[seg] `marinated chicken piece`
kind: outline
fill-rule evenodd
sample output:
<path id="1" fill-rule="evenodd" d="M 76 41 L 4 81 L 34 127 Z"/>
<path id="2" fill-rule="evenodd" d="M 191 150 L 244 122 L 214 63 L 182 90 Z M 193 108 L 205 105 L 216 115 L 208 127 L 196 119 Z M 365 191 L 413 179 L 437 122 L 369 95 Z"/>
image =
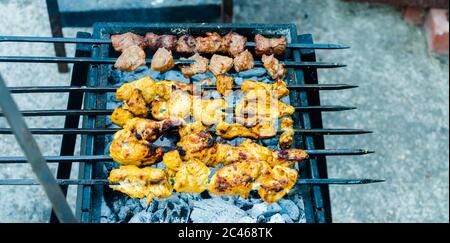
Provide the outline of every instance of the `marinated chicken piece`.
<path id="1" fill-rule="evenodd" d="M 122 129 L 115 133 L 110 148 L 110 155 L 114 161 L 122 164 L 129 165 L 135 165 L 139 166 L 150 165 L 161 161 L 164 152 L 165 152 L 163 148 L 157 146 L 143 139 L 138 139 L 135 132 L 126 129 Z"/>
<path id="2" fill-rule="evenodd" d="M 176 52 L 181 53 L 191 53 L 195 51 L 197 43 L 194 37 L 193 37 L 189 35 L 182 35 L 184 36 L 180 36 L 177 42 L 176 48 Z"/>
<path id="3" fill-rule="evenodd" d="M 239 137 L 249 138 L 256 139 L 263 139 L 270 138 L 276 136 L 277 132 L 274 122 L 268 119 L 264 119 L 252 127 L 247 127 L 243 125 L 236 123 L 231 124 L 224 122 L 217 124 L 216 131 L 216 135 L 220 136 L 221 138 L 230 140 Z"/>
<path id="4" fill-rule="evenodd" d="M 236 72 L 239 72 L 251 69 L 254 67 L 254 59 L 251 53 L 247 50 L 244 51 L 240 53 L 241 54 L 236 55 L 233 61 L 234 68 Z"/>
<path id="5" fill-rule="evenodd" d="M 275 58 L 273 54 L 269 56 L 263 54 L 262 59 L 263 65 L 267 71 L 271 76 L 272 79 L 278 79 L 282 78 L 286 75 L 287 71 L 282 64 L 280 64 L 278 60 Z"/>
<path id="6" fill-rule="evenodd" d="M 208 69 L 208 64 L 209 60 L 208 59 L 201 56 L 197 53 L 192 56 L 186 59 L 187 58 L 180 58 L 183 60 L 194 60 L 195 62 L 189 65 L 184 65 L 180 67 L 180 69 L 184 76 L 189 78 L 190 77 L 196 74 L 205 73 Z"/>
<path id="7" fill-rule="evenodd" d="M 156 140 L 168 130 L 182 125 L 184 123 L 180 120 L 169 120 L 169 119 L 161 121 L 156 121 L 148 119 L 142 118 L 132 118 L 124 125 L 123 129 L 127 130 L 132 131 L 136 138 L 140 140 L 142 139 L 147 141 L 152 142 Z"/>
<path id="8" fill-rule="evenodd" d="M 165 100 L 163 99 L 159 100 L 159 99 L 152 102 L 152 117 L 158 120 L 169 119 L 173 120 L 180 119 L 187 119 L 191 115 L 192 109 L 192 96 L 185 91 L 177 89 L 170 93 L 169 99 Z"/>
<path id="9" fill-rule="evenodd" d="M 279 38 L 267 38 L 259 34 L 258 34 L 256 35 L 255 36 L 255 53 L 258 55 L 266 54 L 267 55 L 273 55 L 271 54 L 279 55 L 283 53 L 285 51 L 287 43 L 287 39 L 283 37 Z"/>
<path id="10" fill-rule="evenodd" d="M 289 91 L 286 84 L 282 79 L 278 79 L 274 84 L 266 84 L 266 83 L 249 80 L 244 81 L 241 86 L 241 90 L 245 93 L 247 93 L 250 91 L 258 89 L 258 90 L 262 89 L 266 91 L 268 96 L 269 95 L 270 95 L 277 98 L 278 99 L 283 97 L 289 94 Z"/>
<path id="11" fill-rule="evenodd" d="M 261 163 L 252 161 L 241 161 L 223 167 L 216 172 L 212 177 L 209 184 L 208 189 L 211 192 L 218 195 L 238 195 L 244 198 L 248 198 L 250 191 L 253 190 L 254 182 L 257 179 L 261 172 Z"/>
<path id="12" fill-rule="evenodd" d="M 120 88 L 117 89 L 116 93 L 116 97 L 118 101 L 124 101 L 129 100 L 133 91 L 133 90 L 138 89 L 141 91 L 142 95 L 143 96 L 146 103 L 151 103 L 154 99 L 156 95 L 156 91 L 155 90 L 156 88 L 155 81 L 150 78 L 148 76 L 132 82 L 131 82 L 123 84 Z"/>
<path id="13" fill-rule="evenodd" d="M 148 110 L 147 105 L 140 89 L 135 89 L 133 91 L 132 89 L 129 99 L 124 102 L 123 109 L 130 111 L 133 115 L 138 116 L 146 116 L 149 112 L 149 108 Z"/>
<path id="14" fill-rule="evenodd" d="M 130 111 L 126 110 L 121 107 L 116 107 L 118 108 L 115 108 L 111 116 L 111 122 L 119 126 L 124 126 L 127 121 L 128 121 L 135 117 L 134 116 Z"/>
<path id="15" fill-rule="evenodd" d="M 127 47 L 118 58 L 114 65 L 115 68 L 120 70 L 123 71 L 133 71 L 137 69 L 138 67 L 143 66 L 146 64 L 145 57 L 146 59 L 145 53 L 139 46 L 133 45 L 134 46 Z"/>
<path id="16" fill-rule="evenodd" d="M 195 159 L 202 161 L 205 165 L 209 166 L 214 165 L 216 161 L 215 146 L 215 141 L 210 133 L 206 132 L 206 128 L 201 122 L 197 121 L 186 125 L 179 129 L 180 141 L 176 144 L 186 153 L 182 156 L 184 160 Z"/>
<path id="17" fill-rule="evenodd" d="M 171 96 L 173 91 L 178 90 L 180 90 L 184 91 L 189 94 L 192 94 L 192 84 L 187 84 L 182 82 L 174 81 L 169 81 L 165 80 L 167 81 L 161 81 L 156 83 L 156 92 L 159 100 L 169 101 L 167 100 L 169 100 Z"/>
<path id="18" fill-rule="evenodd" d="M 147 45 L 146 41 L 145 41 L 144 37 L 135 34 L 130 32 L 126 32 L 128 33 L 122 34 L 111 35 L 111 39 L 112 45 L 115 51 L 119 51 L 121 52 L 128 48 L 129 47 L 133 46 L 137 46 L 141 49 L 145 49 Z"/>
<path id="19" fill-rule="evenodd" d="M 229 57 L 220 55 L 214 54 L 210 60 L 209 69 L 215 76 L 218 76 L 219 74 L 223 74 L 227 72 L 232 68 L 233 64 L 233 59 Z"/>
<path id="20" fill-rule="evenodd" d="M 279 140 L 279 145 L 280 149 L 284 149 L 282 150 L 288 149 L 292 146 L 294 133 L 293 123 L 294 121 L 290 118 L 282 118 L 280 126 L 280 129 L 284 132 L 280 135 Z"/>
<path id="21" fill-rule="evenodd" d="M 302 161 L 308 158 L 307 153 L 303 150 L 298 149 L 278 150 L 272 150 L 256 143 L 251 140 L 246 140 L 239 145 L 235 147 L 227 144 L 216 144 L 216 159 L 215 163 L 210 162 L 210 164 L 221 164 L 226 165 L 240 161 L 263 161 L 267 163 L 272 167 L 278 165 L 285 166 L 289 166 L 297 162 Z"/>
<path id="22" fill-rule="evenodd" d="M 216 87 L 218 92 L 223 96 L 228 96 L 228 94 L 232 91 L 233 83 L 234 82 L 233 77 L 224 74 L 220 74 L 216 76 Z"/>
<path id="23" fill-rule="evenodd" d="M 159 48 L 155 53 L 152 59 L 151 64 L 151 68 L 152 70 L 164 72 L 173 68 L 175 64 L 173 58 L 172 53 L 171 51 L 164 48 Z"/>
<path id="24" fill-rule="evenodd" d="M 208 167 L 203 163 L 196 159 L 191 159 L 187 161 L 182 161 L 181 157 L 178 151 L 172 151 L 165 154 L 163 158 L 164 163 L 172 172 L 173 170 L 174 189 L 178 192 L 195 193 L 199 193 L 207 189 L 207 185 L 210 172 Z"/>
<path id="25" fill-rule="evenodd" d="M 108 178 L 113 183 L 119 183 L 119 185 L 111 185 L 108 187 L 128 195 L 132 198 L 147 198 L 146 204 L 149 205 L 153 198 L 166 198 L 171 196 L 173 190 L 168 177 L 165 171 L 161 169 L 147 167 L 145 168 L 139 168 L 133 165 L 129 165 L 127 166 L 121 166 L 117 169 L 112 170 Z"/>
<path id="26" fill-rule="evenodd" d="M 271 171 L 267 174 L 263 173 L 258 178 L 255 183 L 259 189 L 258 188 L 258 193 L 261 197 L 261 199 L 267 203 L 274 203 L 279 201 L 290 191 L 297 181 L 298 172 L 294 169 L 282 166 L 277 165 L 268 171 Z"/>
<path id="27" fill-rule="evenodd" d="M 237 56 L 244 51 L 247 40 L 247 38 L 237 33 L 230 31 L 229 33 L 225 35 L 222 39 L 222 45 L 221 50 L 222 52 L 226 52 L 232 56 Z"/>
<path id="28" fill-rule="evenodd" d="M 160 48 L 164 48 L 168 50 L 174 50 L 177 43 L 177 37 L 173 35 L 159 35 L 149 32 L 147 33 L 146 34 L 145 39 L 147 43 L 151 50 L 156 50 Z"/>
<path id="29" fill-rule="evenodd" d="M 236 105 L 235 112 L 237 117 L 243 117 L 249 119 L 255 119 L 252 121 L 259 121 L 257 120 L 272 118 L 270 119 L 280 118 L 287 115 L 292 115 L 295 111 L 294 107 L 282 102 L 275 98 L 271 96 L 266 94 L 264 90 L 255 89 L 246 93 L 245 97 Z"/>
<path id="30" fill-rule="evenodd" d="M 201 121 L 204 125 L 208 126 L 219 123 L 224 120 L 226 114 L 222 111 L 229 106 L 227 102 L 223 99 L 203 99 L 199 96 L 195 96 L 193 100 L 193 107 L 192 105 L 193 112 L 193 116 L 196 121 Z"/>
<path id="31" fill-rule="evenodd" d="M 196 48 L 195 50 L 200 53 L 215 53 L 221 50 L 222 44 L 222 38 L 218 33 L 214 32 L 206 32 L 206 37 L 197 37 L 195 38 L 196 44 Z"/>

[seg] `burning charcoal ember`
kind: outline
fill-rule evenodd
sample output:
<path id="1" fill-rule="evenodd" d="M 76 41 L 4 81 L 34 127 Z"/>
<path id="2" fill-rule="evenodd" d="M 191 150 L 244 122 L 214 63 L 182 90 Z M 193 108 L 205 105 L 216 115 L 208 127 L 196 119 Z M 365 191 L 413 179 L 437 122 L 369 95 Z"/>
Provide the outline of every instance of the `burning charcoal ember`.
<path id="1" fill-rule="evenodd" d="M 196 45 L 197 43 L 194 37 L 193 37 L 189 35 L 183 35 L 181 36 L 180 36 L 177 42 L 176 48 L 176 52 L 181 53 L 192 53 L 196 49 Z"/>
<path id="2" fill-rule="evenodd" d="M 215 54 L 211 58 L 209 66 L 209 70 L 216 76 L 220 74 L 223 74 L 227 72 L 232 68 L 233 64 L 233 59 L 229 57 Z"/>
<path id="3" fill-rule="evenodd" d="M 245 50 L 245 46 L 247 41 L 247 38 L 237 33 L 231 31 L 231 32 L 222 37 L 222 44 L 221 51 L 229 54 L 232 56 L 237 56 L 242 52 Z"/>
<path id="4" fill-rule="evenodd" d="M 206 32 L 206 37 L 196 37 L 196 51 L 200 53 L 214 53 L 219 52 L 222 46 L 222 38 L 218 33 L 214 32 Z"/>
<path id="5" fill-rule="evenodd" d="M 262 76 L 266 74 L 266 69 L 262 67 L 256 67 L 258 68 L 253 68 L 249 70 L 239 72 L 237 75 L 240 77 L 245 78 L 253 77 L 257 77 Z"/>
<path id="6" fill-rule="evenodd" d="M 254 204 L 252 208 L 246 211 L 252 218 L 258 218 L 258 216 L 263 215 L 268 209 L 268 204 L 264 203 L 257 203 L 259 204 Z"/>
<path id="7" fill-rule="evenodd" d="M 182 74 L 178 71 L 172 70 L 170 70 L 164 73 L 164 80 L 168 80 L 180 82 L 189 84 L 190 82 L 189 78 L 187 78 Z"/>
<path id="8" fill-rule="evenodd" d="M 246 217 L 241 217 L 243 218 L 239 219 L 237 223 L 256 223 L 256 219 L 252 218 L 248 216 L 244 216 Z"/>
<path id="9" fill-rule="evenodd" d="M 205 199 L 200 201 L 194 201 L 192 204 L 193 207 L 190 218 L 194 223 L 234 223 L 239 222 L 240 219 L 247 216 L 246 212 L 233 205 L 226 202 L 218 198 L 213 198 L 209 199 Z"/>
<path id="10" fill-rule="evenodd" d="M 270 223 L 285 223 L 285 221 L 283 217 L 279 214 L 274 214 L 276 215 L 271 216 L 269 221 L 267 222 Z"/>
<path id="11" fill-rule="evenodd" d="M 254 39 L 255 39 L 255 52 L 258 56 L 259 55 L 265 54 L 270 55 L 274 54 L 277 55 L 284 53 L 287 43 L 287 39 L 283 37 L 279 38 L 267 38 L 259 34 L 257 34 Z"/>
<path id="12" fill-rule="evenodd" d="M 148 212 L 144 211 L 141 211 L 133 216 L 128 222 L 129 223 L 152 223 L 151 217 L 152 219 L 152 214 Z"/>
<path id="13" fill-rule="evenodd" d="M 159 48 L 155 53 L 152 59 L 151 66 L 152 70 L 164 72 L 173 68 L 175 64 L 173 59 L 172 52 L 164 48 Z"/>
<path id="14" fill-rule="evenodd" d="M 275 79 L 280 79 L 284 77 L 286 75 L 287 71 L 282 64 L 280 64 L 278 60 L 273 56 L 275 55 L 266 56 L 268 55 L 263 54 L 262 59 L 263 65 L 266 69 L 267 71 L 270 75 L 272 79 L 277 80 Z"/>
<path id="15" fill-rule="evenodd" d="M 245 50 L 245 51 L 239 54 L 234 58 L 233 63 L 235 71 L 238 72 L 249 70 L 253 68 L 254 66 L 254 60 L 252 54 L 247 50 Z"/>
<path id="16" fill-rule="evenodd" d="M 290 218 L 294 221 L 300 220 L 299 219 L 300 215 L 300 211 L 296 204 L 293 201 L 289 200 L 283 199 L 278 202 L 282 209 L 280 213 L 289 215 Z"/>
<path id="17" fill-rule="evenodd" d="M 209 60 L 208 59 L 201 56 L 197 53 L 192 56 L 186 59 L 187 58 L 180 58 L 183 60 L 192 60 L 196 61 L 192 64 L 188 65 L 184 65 L 180 67 L 181 72 L 183 73 L 184 77 L 191 77 L 196 74 L 199 74 L 204 73 L 208 71 L 208 64 Z"/>
<path id="18" fill-rule="evenodd" d="M 114 63 L 114 67 L 122 71 L 132 71 L 146 64 L 145 57 L 145 53 L 140 47 L 136 46 L 131 46 L 127 48 L 126 48 L 118 58 L 115 64 Z"/>
<path id="19" fill-rule="evenodd" d="M 151 50 L 156 50 L 160 48 L 164 48 L 168 50 L 174 50 L 177 42 L 177 37 L 173 35 L 159 35 L 149 32 L 147 33 L 146 34 L 145 39 L 148 45 Z"/>
<path id="20" fill-rule="evenodd" d="M 286 222 L 284 223 L 294 223 L 294 222 L 290 217 L 290 216 L 286 214 L 282 214 L 281 216 L 282 216 L 284 221 Z"/>
<path id="21" fill-rule="evenodd" d="M 144 49 L 147 45 L 147 44 L 144 37 L 135 34 L 130 32 L 126 32 L 128 33 L 122 34 L 112 35 L 111 38 L 112 45 L 115 51 L 123 51 L 128 48 L 132 46 L 136 46 L 140 48 L 140 49 Z"/>

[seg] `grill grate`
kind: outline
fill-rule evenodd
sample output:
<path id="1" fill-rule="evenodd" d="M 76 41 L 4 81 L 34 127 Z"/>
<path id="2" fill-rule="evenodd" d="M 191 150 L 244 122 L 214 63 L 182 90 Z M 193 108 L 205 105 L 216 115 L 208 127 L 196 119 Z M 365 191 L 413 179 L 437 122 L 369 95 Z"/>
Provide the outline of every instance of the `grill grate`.
<path id="1" fill-rule="evenodd" d="M 324 135 L 345 135 L 370 133 L 370 131 L 359 129 L 325 129 L 322 125 L 321 112 L 342 111 L 356 109 L 356 107 L 328 105 L 320 105 L 319 90 L 340 90 L 354 88 L 358 86 L 343 84 L 318 84 L 316 68 L 338 68 L 346 65 L 336 63 L 316 62 L 314 49 L 340 49 L 348 47 L 342 45 L 328 44 L 314 44 L 310 34 L 297 36 L 295 25 L 289 24 L 266 25 L 226 24 L 173 24 L 101 23 L 94 26 L 93 39 L 89 33 L 79 32 L 75 38 L 17 37 L 0 37 L 0 41 L 77 43 L 75 58 L 47 57 L 0 57 L 1 62 L 54 62 L 58 63 L 65 62 L 75 63 L 70 86 L 55 86 L 9 87 L 10 93 L 46 93 L 65 92 L 69 93 L 67 110 L 31 110 L 21 111 L 23 116 L 66 116 L 64 128 L 29 128 L 31 134 L 63 134 L 60 155 L 43 157 L 50 163 L 58 163 L 57 181 L 66 195 L 68 185 L 78 184 L 77 215 L 81 222 L 99 222 L 100 200 L 103 190 L 103 185 L 108 182 L 103 179 L 100 164 L 106 161 L 112 161 L 110 157 L 103 154 L 105 147 L 105 134 L 113 134 L 117 129 L 106 128 L 105 117 L 113 111 L 106 109 L 106 93 L 115 92 L 116 88 L 107 86 L 108 71 L 105 64 L 114 63 L 116 59 L 111 57 L 109 35 L 131 31 L 140 34 L 150 31 L 157 33 L 188 33 L 194 35 L 200 35 L 206 31 L 216 31 L 222 34 L 231 30 L 250 36 L 260 33 L 267 36 L 284 34 L 290 42 L 284 61 L 289 67 L 287 84 L 290 91 L 291 104 L 296 107 L 296 112 L 293 116 L 295 132 L 294 147 L 307 150 L 311 157 L 306 163 L 298 164 L 300 192 L 304 198 L 306 218 L 307 222 L 331 222 L 331 210 L 329 205 L 328 184 L 364 184 L 381 181 L 366 179 L 328 179 L 326 172 L 326 156 L 361 155 L 373 153 L 364 149 L 324 149 Z M 38 181 L 27 179 L 0 180 L 0 185 L 38 185 Z M 0 164 L 27 163 L 26 157 L 10 157 L 0 157 Z M 68 180 L 73 161 L 80 163 L 79 180 Z M 76 136 L 81 134 L 81 155 L 74 155 Z M 0 128 L 0 134 L 11 134 L 13 130 L 6 128 Z M 78 127 L 80 115 L 83 117 L 82 128 Z M 51 222 L 57 222 L 56 216 L 52 213 Z M 205 89 L 216 89 L 212 86 Z"/>

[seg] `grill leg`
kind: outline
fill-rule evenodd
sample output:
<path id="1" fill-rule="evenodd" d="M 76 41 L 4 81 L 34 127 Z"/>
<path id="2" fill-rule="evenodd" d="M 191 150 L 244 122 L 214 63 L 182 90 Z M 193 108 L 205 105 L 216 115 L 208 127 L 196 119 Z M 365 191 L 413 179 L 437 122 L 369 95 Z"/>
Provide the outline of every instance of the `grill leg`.
<path id="1" fill-rule="evenodd" d="M 71 80 L 71 86 L 82 86 L 86 85 L 87 74 L 88 70 L 88 64 L 75 64 L 73 67 L 73 72 Z M 74 155 L 75 146 L 77 134 L 65 134 L 62 138 L 61 148 L 60 155 Z M 83 100 L 83 93 L 79 92 L 73 92 L 69 93 L 67 109 L 81 109 Z M 66 179 L 70 178 L 71 169 L 72 163 L 59 163 L 57 173 L 57 179 Z M 77 44 L 76 47 L 75 57 L 90 57 L 90 45 L 84 44 Z M 76 115 L 70 115 L 66 116 L 64 128 L 78 128 L 80 116 Z M 76 36 L 78 38 L 91 38 L 90 33 L 78 32 Z M 53 210 L 50 219 L 50 223 L 57 223 L 58 221 Z M 67 195 L 68 185 L 62 185 L 61 188 L 65 196 Z"/>
<path id="2" fill-rule="evenodd" d="M 57 0 L 46 0 L 47 7 L 52 34 L 53 37 L 63 37 L 62 28 L 61 16 Z M 64 57 L 66 56 L 66 52 L 65 48 L 64 43 L 54 43 L 55 56 Z M 61 73 L 65 73 L 69 72 L 68 64 L 66 63 L 58 63 L 58 71 Z"/>
<path id="3" fill-rule="evenodd" d="M 221 9 L 221 19 L 223 23 L 231 23 L 233 19 L 233 0 L 222 0 Z"/>

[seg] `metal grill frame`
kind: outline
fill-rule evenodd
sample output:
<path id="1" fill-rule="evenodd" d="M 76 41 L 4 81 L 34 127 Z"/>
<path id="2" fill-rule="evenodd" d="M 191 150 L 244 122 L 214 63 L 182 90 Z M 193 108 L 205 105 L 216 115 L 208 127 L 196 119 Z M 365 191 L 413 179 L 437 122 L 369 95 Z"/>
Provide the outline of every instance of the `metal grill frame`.
<path id="1" fill-rule="evenodd" d="M 154 24 L 132 23 L 95 23 L 93 30 L 93 38 L 110 38 L 111 34 L 130 32 L 142 34 L 146 32 L 165 33 L 171 33 L 175 30 L 182 29 L 188 29 L 191 35 L 201 35 L 207 31 L 215 31 L 222 34 L 232 30 L 244 35 L 254 35 L 258 33 L 268 36 L 273 36 L 273 32 L 285 31 L 290 42 L 299 43 L 313 43 L 312 35 L 306 34 L 298 36 L 296 24 L 168 24 L 160 23 Z M 307 223 L 322 223 L 331 222 L 331 212 L 328 185 L 302 185 L 300 192 L 304 199 L 306 219 Z M 104 187 L 100 185 L 79 185 L 76 212 L 81 222 L 100 222 L 100 213 L 101 199 Z M 327 178 L 326 161 L 325 157 L 310 158 L 306 163 L 299 165 L 299 178 Z M 92 155 L 103 154 L 105 147 L 105 138 L 101 135 L 83 135 L 81 143 L 81 155 Z M 289 68 L 287 77 L 294 82 L 287 84 L 318 84 L 316 68 L 304 69 L 295 69 Z M 319 91 L 297 91 L 291 90 L 290 95 L 291 105 L 297 106 L 320 105 Z M 294 128 L 322 128 L 321 113 L 302 113 L 296 112 L 293 117 L 295 122 Z M 106 86 L 108 74 L 107 65 L 91 65 L 87 77 L 87 86 Z M 294 147 L 305 149 L 324 149 L 324 136 L 301 135 L 295 134 Z M 91 179 L 106 178 L 101 169 L 102 163 L 80 163 L 79 179 Z M 86 93 L 84 104 L 84 109 L 106 109 L 106 95 L 95 93 Z M 315 50 L 297 50 L 291 49 L 290 52 L 286 52 L 285 57 L 298 61 L 315 61 Z M 85 116 L 82 128 L 105 128 L 105 117 L 101 116 L 91 117 Z M 100 44 L 92 46 L 91 57 L 108 57 L 110 53 L 110 45 Z"/>

